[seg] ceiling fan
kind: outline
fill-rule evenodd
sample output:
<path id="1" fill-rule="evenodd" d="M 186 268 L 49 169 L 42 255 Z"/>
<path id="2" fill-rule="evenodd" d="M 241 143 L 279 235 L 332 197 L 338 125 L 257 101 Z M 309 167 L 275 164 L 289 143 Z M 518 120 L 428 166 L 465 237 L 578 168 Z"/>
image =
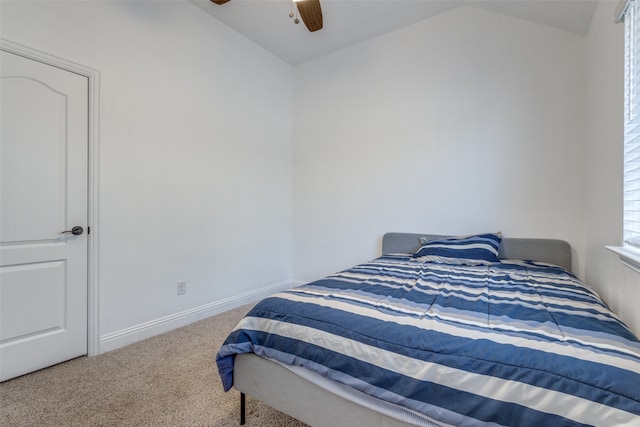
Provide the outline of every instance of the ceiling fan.
<path id="1" fill-rule="evenodd" d="M 323 20 L 322 11 L 319 0 L 291 0 L 297 4 L 297 8 L 303 21 L 310 32 L 318 31 L 323 28 Z M 217 5 L 222 5 L 231 0 L 210 0 Z M 290 13 L 290 17 L 294 17 L 293 12 Z"/>

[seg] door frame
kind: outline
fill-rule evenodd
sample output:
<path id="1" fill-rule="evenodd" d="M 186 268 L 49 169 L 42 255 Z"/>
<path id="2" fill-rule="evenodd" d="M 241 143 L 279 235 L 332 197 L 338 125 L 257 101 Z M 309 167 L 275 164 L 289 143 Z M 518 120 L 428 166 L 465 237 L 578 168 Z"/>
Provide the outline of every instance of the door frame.
<path id="1" fill-rule="evenodd" d="M 3 38 L 0 38 L 0 49 L 43 63 L 87 77 L 88 81 L 88 209 L 87 227 L 91 229 L 88 235 L 87 306 L 87 356 L 94 356 L 100 354 L 99 303 L 99 174 L 99 118 L 100 72 L 97 70 Z"/>

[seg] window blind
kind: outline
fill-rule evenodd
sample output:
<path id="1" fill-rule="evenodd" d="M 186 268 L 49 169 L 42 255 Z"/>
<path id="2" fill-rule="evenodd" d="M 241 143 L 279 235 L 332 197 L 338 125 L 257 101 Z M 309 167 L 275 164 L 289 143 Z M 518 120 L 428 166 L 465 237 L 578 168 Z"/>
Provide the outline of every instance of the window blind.
<path id="1" fill-rule="evenodd" d="M 624 243 L 640 249 L 640 8 L 637 0 L 631 0 L 628 4 L 624 18 L 625 26 L 625 96 L 624 161 L 624 202 L 623 215 Z"/>

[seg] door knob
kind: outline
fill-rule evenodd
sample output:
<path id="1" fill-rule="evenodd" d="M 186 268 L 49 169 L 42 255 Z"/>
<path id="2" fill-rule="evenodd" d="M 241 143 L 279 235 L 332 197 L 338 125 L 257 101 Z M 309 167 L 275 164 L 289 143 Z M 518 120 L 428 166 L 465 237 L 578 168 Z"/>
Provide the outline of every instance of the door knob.
<path id="1" fill-rule="evenodd" d="M 70 233 L 76 236 L 82 235 L 84 231 L 83 227 L 79 226 L 74 226 L 71 230 L 63 231 L 62 234 L 69 233 Z"/>

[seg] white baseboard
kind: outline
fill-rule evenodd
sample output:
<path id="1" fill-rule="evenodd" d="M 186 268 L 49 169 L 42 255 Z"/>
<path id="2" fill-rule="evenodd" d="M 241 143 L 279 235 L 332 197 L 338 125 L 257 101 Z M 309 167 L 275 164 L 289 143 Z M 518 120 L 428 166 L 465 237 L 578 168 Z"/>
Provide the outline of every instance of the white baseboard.
<path id="1" fill-rule="evenodd" d="M 298 281 L 284 281 L 225 299 L 170 315 L 100 336 L 99 354 L 107 352 L 160 334 L 194 322 L 262 299 L 274 293 L 300 285 Z"/>

